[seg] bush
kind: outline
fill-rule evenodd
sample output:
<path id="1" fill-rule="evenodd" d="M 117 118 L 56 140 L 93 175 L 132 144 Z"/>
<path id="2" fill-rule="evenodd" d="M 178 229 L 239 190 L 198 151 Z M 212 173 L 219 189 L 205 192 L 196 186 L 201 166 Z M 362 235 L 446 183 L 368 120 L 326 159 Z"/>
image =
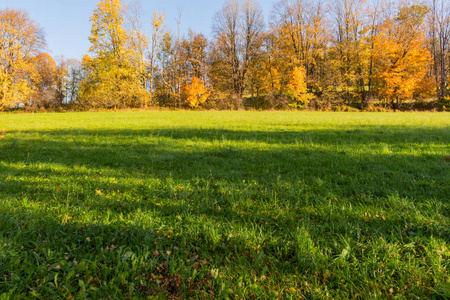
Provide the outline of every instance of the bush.
<path id="1" fill-rule="evenodd" d="M 229 94 L 216 91 L 212 91 L 209 100 L 202 106 L 206 109 L 231 110 L 236 110 L 243 109 L 244 107 L 244 99 L 238 95 L 231 95 Z"/>
<path id="2" fill-rule="evenodd" d="M 370 104 L 366 107 L 365 107 L 364 111 L 369 112 L 384 112 L 388 111 L 384 107 L 379 105 Z"/>
<path id="3" fill-rule="evenodd" d="M 441 100 L 442 110 L 448 112 L 450 112 L 450 96 L 447 96 L 446 98 L 445 96 L 443 100 Z"/>
<path id="4" fill-rule="evenodd" d="M 35 113 L 39 112 L 38 108 L 35 106 L 26 106 L 25 108 L 25 112 L 28 113 Z"/>
<path id="5" fill-rule="evenodd" d="M 346 105 L 339 105 L 341 106 L 336 106 L 334 107 L 334 111 L 339 112 L 360 112 L 360 110 L 356 108 Z"/>
<path id="6" fill-rule="evenodd" d="M 258 96 L 251 98 L 246 98 L 244 106 L 247 108 L 252 108 L 260 110 L 270 110 L 275 109 L 280 110 L 289 109 L 289 104 L 290 100 L 288 96 L 281 94 L 275 94 L 271 93 L 263 96 Z"/>
<path id="7" fill-rule="evenodd" d="M 174 93 L 161 91 L 157 91 L 154 95 L 154 98 L 159 107 L 181 107 L 182 105 L 182 100 L 180 96 L 180 95 Z"/>

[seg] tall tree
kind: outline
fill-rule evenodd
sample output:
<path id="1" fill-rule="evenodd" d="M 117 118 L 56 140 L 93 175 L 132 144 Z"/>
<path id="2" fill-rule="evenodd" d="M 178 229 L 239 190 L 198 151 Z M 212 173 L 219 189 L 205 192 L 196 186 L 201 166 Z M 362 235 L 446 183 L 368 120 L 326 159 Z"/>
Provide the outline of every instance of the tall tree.
<path id="1" fill-rule="evenodd" d="M 279 70 L 285 75 L 285 81 L 287 82 L 294 67 L 303 67 L 306 72 L 306 79 L 310 86 L 318 88 L 320 84 L 320 70 L 329 40 L 329 35 L 325 18 L 326 12 L 322 1 L 300 0 L 282 0 L 277 2 L 272 13 L 272 20 L 271 24 L 274 41 L 272 49 L 280 61 L 278 65 L 283 69 Z"/>
<path id="2" fill-rule="evenodd" d="M 34 92 L 31 98 L 33 106 L 48 108 L 55 106 L 54 102 L 56 95 L 56 76 L 57 68 L 56 63 L 50 55 L 46 53 L 42 53 L 37 56 L 33 60 L 35 68 L 36 76 L 32 79 Z"/>
<path id="3" fill-rule="evenodd" d="M 375 63 L 378 70 L 375 76 L 380 95 L 386 99 L 391 101 L 392 107 L 397 109 L 401 108 L 402 101 L 407 98 L 411 98 L 426 78 L 431 62 L 431 55 L 427 47 L 423 22 L 428 10 L 427 6 L 414 4 L 401 6 L 396 17 L 385 21 L 377 36 L 375 38 Z"/>
<path id="4" fill-rule="evenodd" d="M 366 47 L 366 31 L 364 27 L 365 22 L 364 7 L 367 1 L 363 0 L 335 0 L 332 5 L 332 12 L 335 31 L 333 53 L 335 62 L 340 74 L 339 87 L 344 91 L 347 104 L 350 105 L 354 96 L 361 95 L 361 102 L 365 104 L 365 89 L 368 77 L 368 69 L 370 54 L 370 49 Z"/>
<path id="5" fill-rule="evenodd" d="M 245 84 L 247 76 L 253 61 L 259 55 L 263 40 L 263 35 L 264 23 L 263 14 L 259 4 L 251 0 L 247 0 L 240 2 L 236 0 L 230 0 L 225 5 L 216 15 L 214 20 L 213 27 L 214 36 L 215 40 L 213 44 L 212 55 L 213 64 L 212 65 L 213 78 L 215 82 L 224 80 L 225 84 L 219 84 L 223 87 L 225 86 L 235 94 L 242 95 L 246 87 Z"/>
<path id="6" fill-rule="evenodd" d="M 188 78 L 187 77 L 185 66 L 187 65 L 185 54 L 183 50 L 183 41 L 180 36 L 181 14 L 177 21 L 178 27 L 178 35 L 175 37 L 167 31 L 162 31 L 162 36 L 158 47 L 157 58 L 157 73 L 155 77 L 156 93 L 158 97 L 160 104 L 178 107 L 182 105 L 181 95 L 184 84 Z"/>
<path id="7" fill-rule="evenodd" d="M 143 89 L 147 91 L 148 77 L 148 72 L 146 59 L 148 55 L 148 47 L 149 41 L 144 31 L 143 16 L 143 11 L 144 11 L 141 0 L 134 0 L 126 5 L 126 20 L 128 35 L 129 33 L 128 47 L 135 50 L 132 54 L 131 60 L 133 67 L 138 70 L 140 83 Z M 148 102 L 147 97 L 143 97 L 140 105 L 147 108 Z"/>
<path id="8" fill-rule="evenodd" d="M 373 89 L 373 76 L 376 70 L 374 65 L 375 45 L 375 39 L 382 25 L 385 20 L 390 18 L 389 14 L 391 13 L 393 7 L 389 5 L 383 0 L 373 0 L 369 2 L 367 12 L 367 16 L 365 20 L 365 26 L 364 30 L 366 34 L 366 39 L 365 39 L 367 50 L 369 51 L 365 53 L 368 54 L 367 79 L 367 91 L 365 87 L 362 91 L 362 100 L 361 104 L 362 108 L 366 107 L 369 104 Z"/>
<path id="9" fill-rule="evenodd" d="M 66 61 L 67 74 L 66 99 L 67 104 L 76 104 L 78 98 L 78 94 L 81 82 L 83 75 L 82 73 L 81 62 L 75 59 L 70 59 Z"/>
<path id="10" fill-rule="evenodd" d="M 183 39 L 181 42 L 181 57 L 184 61 L 183 70 L 186 78 L 196 77 L 206 81 L 208 74 L 208 42 L 203 34 L 198 34 L 191 30 L 190 29 L 187 39 Z"/>
<path id="11" fill-rule="evenodd" d="M 290 105 L 293 107 L 301 109 L 305 107 L 310 101 L 313 97 L 313 93 L 308 93 L 306 81 L 306 70 L 302 67 L 294 67 L 290 75 L 290 78 L 288 83 L 285 87 L 284 93 L 288 95 L 293 101 Z"/>
<path id="12" fill-rule="evenodd" d="M 46 46 L 43 30 L 34 22 L 29 18 L 28 14 L 21 10 L 1 9 L 0 12 L 0 108 L 10 106 L 16 105 L 20 103 L 27 103 L 33 92 L 31 79 L 35 79 L 36 74 L 33 62 L 33 58 L 37 56 Z"/>
<path id="13" fill-rule="evenodd" d="M 86 106 L 114 108 L 140 105 L 142 98 L 147 97 L 146 92 L 141 83 L 140 71 L 135 62 L 135 58 L 140 56 L 135 49 L 129 47 L 131 38 L 130 34 L 123 28 L 124 18 L 124 12 L 121 0 L 102 0 L 97 6 L 91 19 L 92 26 L 90 39 L 91 45 L 90 51 L 93 58 L 83 60 L 87 77 L 83 82 L 81 93 L 84 97 Z"/>
<path id="14" fill-rule="evenodd" d="M 176 42 L 170 33 L 165 32 L 161 42 L 160 50 L 157 55 L 158 63 L 158 71 L 155 83 L 160 105 L 180 106 L 180 94 L 178 93 L 177 82 L 181 80 L 177 75 L 176 54 L 177 56 Z"/>
<path id="15" fill-rule="evenodd" d="M 151 21 L 152 29 L 151 39 L 149 53 L 149 85 L 150 97 L 153 97 L 154 87 L 154 79 L 157 66 L 156 59 L 157 61 L 157 55 L 159 51 L 162 44 L 162 38 L 164 34 L 164 23 L 165 15 L 155 12 Z"/>
<path id="16" fill-rule="evenodd" d="M 438 83 L 438 95 L 441 100 L 448 95 L 448 83 L 450 68 L 450 2 L 443 0 L 429 0 L 429 6 L 431 10 L 428 19 L 428 26 L 429 36 L 431 40 L 431 51 L 434 63 L 433 68 L 433 74 Z"/>
<path id="17" fill-rule="evenodd" d="M 68 103 L 68 97 L 70 90 L 70 75 L 69 70 L 70 64 L 70 60 L 67 60 L 63 57 L 59 57 L 56 62 L 55 79 L 55 93 L 54 106 L 61 106 Z"/>

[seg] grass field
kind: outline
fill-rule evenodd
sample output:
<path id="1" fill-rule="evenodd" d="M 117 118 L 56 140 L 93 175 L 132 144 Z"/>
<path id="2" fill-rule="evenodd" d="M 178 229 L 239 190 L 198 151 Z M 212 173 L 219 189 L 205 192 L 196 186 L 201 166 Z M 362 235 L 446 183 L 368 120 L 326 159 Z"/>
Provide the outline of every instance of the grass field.
<path id="1" fill-rule="evenodd" d="M 354 298 L 421 299 L 426 298 L 445 299 L 450 297 L 450 163 L 444 160 L 450 153 L 450 114 L 424 113 L 308 113 L 283 112 L 123 112 L 119 113 L 0 114 L 0 299 L 61 298 L 72 299 L 206 298 L 227 299 L 345 299 Z"/>

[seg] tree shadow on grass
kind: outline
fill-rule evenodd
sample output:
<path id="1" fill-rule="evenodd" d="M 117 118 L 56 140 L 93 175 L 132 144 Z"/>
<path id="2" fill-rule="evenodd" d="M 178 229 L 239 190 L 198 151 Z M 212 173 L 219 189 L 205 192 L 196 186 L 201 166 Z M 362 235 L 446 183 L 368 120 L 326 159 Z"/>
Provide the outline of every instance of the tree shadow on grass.
<path id="1" fill-rule="evenodd" d="M 274 193 L 278 194 L 279 202 L 285 206 L 306 206 L 319 199 L 318 203 L 335 198 L 355 206 L 384 207 L 376 200 L 395 195 L 417 205 L 435 200 L 447 203 L 450 192 L 448 166 L 437 153 L 443 150 L 447 133 L 425 129 L 414 131 L 415 140 L 429 143 L 424 146 L 430 154 L 422 156 L 406 151 L 373 151 L 363 148 L 365 143 L 372 143 L 380 128 L 366 126 L 364 130 L 358 129 L 357 138 L 366 137 L 355 145 L 355 139 L 346 137 L 343 131 L 311 131 L 311 136 L 323 136 L 324 142 L 317 142 L 313 145 L 297 142 L 306 136 L 302 133 L 289 133 L 285 139 L 279 137 L 285 133 L 269 132 L 235 132 L 227 130 L 186 130 L 88 131 L 22 132 L 0 144 L 0 150 L 2 154 L 0 191 L 3 195 L 24 196 L 31 201 L 43 201 L 47 198 L 64 199 L 65 195 L 76 193 L 73 197 L 82 204 L 96 196 L 96 190 L 110 195 L 119 190 L 128 194 L 111 196 L 108 201 L 90 204 L 101 210 L 112 206 L 117 212 L 140 207 L 130 202 L 136 195 L 144 205 L 141 209 L 146 209 L 145 202 L 152 201 L 151 208 L 160 199 L 172 200 L 177 195 L 187 198 L 207 199 L 208 205 L 218 199 L 230 205 L 232 199 L 252 199 L 256 207 L 260 203 L 271 203 L 274 199 Z M 223 144 L 215 138 L 226 135 L 230 139 L 244 141 L 265 141 L 280 139 L 285 147 L 275 145 L 263 148 L 250 144 Z M 391 137 L 387 139 L 388 145 L 404 144 L 404 136 L 400 128 L 391 129 Z M 202 138 L 212 143 L 205 145 L 195 146 L 190 140 Z M 118 197 L 131 203 L 126 208 L 110 200 Z M 324 147 L 338 135 L 340 147 Z M 191 194 L 175 190 L 178 185 L 194 190 Z M 167 139 L 137 139 L 146 136 L 171 137 Z M 182 144 L 173 137 L 178 134 Z M 355 155 L 354 151 L 362 151 Z"/>
<path id="2" fill-rule="evenodd" d="M 21 134 L 37 134 L 52 137 L 82 137 L 113 138 L 118 141 L 125 140 L 129 142 L 129 138 L 152 137 L 168 138 L 172 140 L 183 139 L 201 141 L 239 141 L 262 142 L 269 144 L 289 144 L 301 142 L 312 142 L 324 145 L 335 145 L 337 141 L 340 144 L 361 145 L 384 142 L 394 145 L 409 143 L 420 144 L 427 144 L 431 142 L 436 145 L 441 144 L 447 146 L 450 140 L 450 126 L 437 128 L 432 127 L 393 125 L 346 125 L 345 128 L 339 127 L 332 129 L 317 129 L 316 126 L 295 131 L 289 130 L 278 131 L 239 130 L 179 127 L 147 129 L 95 129 L 91 130 L 81 129 L 65 129 L 49 131 L 29 130 L 8 132 L 8 135 Z"/>
<path id="3" fill-rule="evenodd" d="M 267 131 L 243 131 L 181 128 L 142 130 L 84 130 L 26 131 L 9 132 L 9 138 L 0 142 L 0 160 L 6 162 L 24 163 L 59 164 L 74 168 L 82 166 L 88 169 L 107 169 L 112 173 L 140 173 L 144 174 L 165 173 L 184 179 L 197 175 L 204 176 L 208 173 L 236 173 L 241 177 L 252 168 L 259 174 L 267 173 L 263 169 L 269 170 L 271 174 L 287 173 L 308 174 L 320 173 L 324 171 L 338 173 L 343 170 L 365 169 L 367 174 L 373 169 L 382 169 L 387 172 L 392 169 L 404 169 L 403 173 L 419 173 L 423 163 L 432 164 L 427 171 L 434 176 L 445 176 L 449 166 L 436 163 L 444 159 L 437 152 L 445 153 L 450 151 L 450 128 L 420 128 L 393 126 L 356 126 L 341 130 L 315 130 L 275 132 Z"/>
<path id="4" fill-rule="evenodd" d="M 443 199 L 449 190 L 445 182 L 449 179 L 448 164 L 438 155 L 432 154 L 422 157 L 412 154 L 372 153 L 368 151 L 355 154 L 324 149 L 311 148 L 307 146 L 296 146 L 283 149 L 275 149 L 260 150 L 229 147 L 224 149 L 214 146 L 185 151 L 178 145 L 165 144 L 157 148 L 149 144 L 140 144 L 137 148 L 127 151 L 104 149 L 100 144 L 90 143 L 92 147 L 86 148 L 75 142 L 33 140 L 31 149 L 27 145 L 3 147 L 6 158 L 1 161 L 0 169 L 6 177 L 0 186 L 14 193 L 32 191 L 39 186 L 35 184 L 45 179 L 40 185 L 44 188 L 46 180 L 55 184 L 66 182 L 68 178 L 76 182 L 93 181 L 88 185 L 98 185 L 98 189 L 108 184 L 108 180 L 103 179 L 117 178 L 119 183 L 110 185 L 115 187 L 125 184 L 123 178 L 137 181 L 149 179 L 164 180 L 170 178 L 177 182 L 185 183 L 208 179 L 233 185 L 245 181 L 256 181 L 262 184 L 269 184 L 277 181 L 294 182 L 302 179 L 311 182 L 322 182 L 323 188 L 336 192 L 345 197 L 351 197 L 367 188 L 372 193 L 379 197 L 397 193 L 403 197 L 420 198 L 430 198 Z M 126 148 L 127 144 L 118 144 L 117 149 Z M 429 167 L 424 169 L 425 163 Z M 55 186 L 48 186 L 49 190 Z"/>

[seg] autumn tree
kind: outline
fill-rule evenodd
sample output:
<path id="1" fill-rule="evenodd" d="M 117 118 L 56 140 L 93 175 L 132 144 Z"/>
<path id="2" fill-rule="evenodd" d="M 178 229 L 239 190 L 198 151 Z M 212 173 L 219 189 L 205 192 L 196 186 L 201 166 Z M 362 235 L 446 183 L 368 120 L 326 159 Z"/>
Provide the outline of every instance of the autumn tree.
<path id="1" fill-rule="evenodd" d="M 204 103 L 208 99 L 209 95 L 208 91 L 202 80 L 194 76 L 190 81 L 185 84 L 182 90 L 183 95 L 185 104 L 192 108 L 195 108 Z"/>
<path id="2" fill-rule="evenodd" d="M 215 40 L 212 45 L 212 66 L 211 70 L 213 83 L 215 87 L 224 88 L 238 95 L 242 95 L 246 87 L 245 83 L 253 62 L 259 55 L 263 40 L 262 36 L 264 27 L 263 13 L 258 3 L 251 0 L 240 1 L 230 0 L 225 5 L 216 15 L 214 20 L 213 27 L 214 36 Z"/>
<path id="3" fill-rule="evenodd" d="M 0 108 L 17 105 L 20 103 L 27 103 L 33 93 L 32 82 L 36 75 L 33 59 L 42 51 L 45 46 L 44 34 L 41 28 L 29 18 L 28 14 L 21 10 L 1 9 L 0 14 Z"/>
<path id="4" fill-rule="evenodd" d="M 178 89 L 178 82 L 183 79 L 178 77 L 178 68 L 176 55 L 178 54 L 177 49 L 177 41 L 173 39 L 172 35 L 168 32 L 165 32 L 161 41 L 160 49 L 157 55 L 158 65 L 158 71 L 155 77 L 155 85 L 156 91 L 160 105 L 180 106 L 180 95 Z"/>
<path id="5" fill-rule="evenodd" d="M 450 68 L 450 2 L 443 0 L 429 0 L 430 12 L 428 18 L 428 30 L 430 41 L 431 39 L 430 48 L 433 59 L 433 74 L 438 83 L 438 95 L 440 99 L 444 99 L 448 94 L 448 83 Z"/>
<path id="6" fill-rule="evenodd" d="M 382 25 L 386 20 L 391 18 L 391 14 L 394 8 L 390 4 L 383 0 L 373 0 L 368 3 L 367 8 L 364 28 L 365 38 L 365 50 L 367 65 L 365 74 L 368 78 L 361 77 L 364 82 L 364 87 L 361 92 L 362 94 L 361 108 L 368 106 L 373 90 L 374 85 L 373 78 L 376 71 L 374 62 L 375 52 L 375 37 L 377 36 Z"/>
<path id="7" fill-rule="evenodd" d="M 68 66 L 69 68 L 68 61 L 63 57 L 59 57 L 56 62 L 55 77 L 55 95 L 53 103 L 54 106 L 60 107 L 67 102 L 66 102 L 69 89 L 69 71 Z"/>
<path id="8" fill-rule="evenodd" d="M 265 33 L 263 43 L 262 42 L 261 54 L 255 61 L 256 66 L 251 78 L 251 83 L 252 95 L 254 87 L 257 94 L 263 93 L 276 94 L 281 94 L 282 91 L 281 86 L 285 83 L 283 76 L 286 70 L 288 63 L 283 63 L 284 59 L 283 55 L 279 50 L 279 37 L 276 29 L 271 29 Z"/>
<path id="9" fill-rule="evenodd" d="M 178 27 L 178 34 L 176 37 L 167 31 L 161 31 L 161 36 L 156 57 L 155 74 L 154 78 L 157 97 L 161 105 L 168 105 L 178 107 L 183 105 L 182 98 L 182 91 L 186 82 L 190 81 L 190 77 L 195 76 L 206 78 L 206 67 L 208 63 L 207 59 L 208 57 L 206 53 L 207 42 L 203 35 L 196 34 L 190 31 L 188 38 L 181 38 L 180 33 L 181 15 L 177 21 Z M 160 25 L 163 19 L 155 21 L 158 26 L 153 25 L 156 30 Z"/>
<path id="10" fill-rule="evenodd" d="M 423 5 L 400 6 L 397 16 L 393 19 L 388 19 L 383 25 L 375 39 L 375 62 L 378 72 L 374 75 L 380 95 L 391 102 L 393 108 L 399 109 L 404 99 L 411 98 L 426 78 L 431 62 L 431 55 L 427 47 L 423 25 L 425 17 L 428 11 L 427 7 Z"/>
<path id="11" fill-rule="evenodd" d="M 39 107 L 48 108 L 52 106 L 56 96 L 56 74 L 57 68 L 56 63 L 50 55 L 46 53 L 41 53 L 33 59 L 33 63 L 35 68 L 35 75 L 32 80 L 33 93 L 31 96 L 31 105 Z"/>
<path id="12" fill-rule="evenodd" d="M 201 79 L 205 81 L 208 75 L 208 42 L 203 34 L 198 34 L 191 30 L 190 29 L 187 39 L 183 39 L 181 42 L 181 57 L 184 62 L 182 68 L 186 78 L 196 77 Z"/>
<path id="13" fill-rule="evenodd" d="M 144 31 L 143 16 L 143 8 L 141 0 L 136 0 L 129 3 L 126 7 L 126 25 L 129 38 L 128 37 L 127 47 L 135 50 L 130 53 L 130 58 L 133 68 L 137 69 L 140 84 L 143 90 L 147 91 L 148 75 L 148 70 L 146 61 L 149 41 Z M 141 104 L 143 107 L 147 107 L 148 98 L 141 94 L 142 99 Z"/>
<path id="14" fill-rule="evenodd" d="M 273 41 L 271 50 L 279 72 L 284 75 L 285 81 L 289 80 L 290 72 L 294 67 L 301 66 L 305 69 L 307 82 L 313 87 L 317 89 L 322 85 L 321 80 L 321 68 L 323 68 L 324 57 L 329 43 L 329 35 L 324 4 L 320 1 L 304 0 L 280 0 L 274 6 L 271 24 Z"/>
<path id="15" fill-rule="evenodd" d="M 366 0 L 335 0 L 332 5 L 332 12 L 334 27 L 334 33 L 333 45 L 331 55 L 340 76 L 336 83 L 338 88 L 344 92 L 346 104 L 350 105 L 354 97 L 359 97 L 362 103 L 366 103 L 365 96 L 366 96 L 365 89 L 369 79 L 368 70 L 370 55 L 370 48 L 367 47 L 368 43 L 366 41 L 367 28 L 365 22 L 364 8 L 366 5 Z"/>
<path id="16" fill-rule="evenodd" d="M 249 75 L 247 76 L 246 83 L 247 88 L 251 93 L 251 97 L 254 98 L 255 94 L 258 96 L 263 93 L 274 93 L 275 85 L 272 89 L 272 84 L 274 84 L 276 79 L 272 76 L 276 71 L 273 65 L 273 61 L 268 48 L 267 47 L 266 39 L 265 38 L 258 53 L 251 62 Z"/>
<path id="17" fill-rule="evenodd" d="M 160 15 L 159 20 L 157 14 L 154 15 L 153 26 L 155 33 L 160 35 L 159 38 L 159 45 L 157 46 L 155 72 L 156 72 L 154 77 L 155 93 L 160 105 L 179 107 L 183 105 L 181 97 L 182 89 L 187 78 L 185 73 L 184 66 L 186 62 L 183 56 L 181 30 L 181 13 L 180 11 L 177 21 L 177 36 L 164 29 L 163 24 L 164 18 Z"/>
<path id="18" fill-rule="evenodd" d="M 302 67 L 294 67 L 290 74 L 289 80 L 287 84 L 284 88 L 284 93 L 290 97 L 294 101 L 291 103 L 291 107 L 300 108 L 304 108 L 310 101 L 314 97 L 312 93 L 308 93 L 306 81 L 306 70 Z"/>
<path id="19" fill-rule="evenodd" d="M 66 99 L 68 88 L 68 66 L 66 60 L 62 57 L 56 61 L 47 53 L 41 53 L 33 59 L 35 71 L 35 76 L 31 79 L 33 92 L 30 98 L 31 102 L 31 105 L 41 108 L 50 108 L 61 107 Z"/>
<path id="20" fill-rule="evenodd" d="M 66 84 L 66 95 L 65 101 L 69 104 L 76 104 L 80 87 L 80 84 L 83 76 L 82 72 L 81 63 L 79 60 L 73 59 L 69 59 L 65 61 L 67 75 Z"/>
<path id="21" fill-rule="evenodd" d="M 153 97 L 154 87 L 154 80 L 155 74 L 157 67 L 157 55 L 159 51 L 162 44 L 162 40 L 164 33 L 164 23 L 165 15 L 156 12 L 153 14 L 153 18 L 151 22 L 152 28 L 151 38 L 148 52 L 149 66 L 148 65 L 149 71 L 149 85 L 150 97 Z"/>
<path id="22" fill-rule="evenodd" d="M 86 77 L 83 81 L 80 92 L 83 97 L 85 106 L 113 108 L 141 105 L 142 99 L 147 96 L 140 77 L 140 71 L 135 62 L 135 58 L 140 56 L 135 50 L 129 46 L 132 38 L 128 32 L 123 28 L 124 18 L 124 12 L 121 0 L 102 0 L 97 6 L 91 18 L 92 27 L 89 39 L 91 43 L 90 52 L 92 56 L 83 60 Z"/>

